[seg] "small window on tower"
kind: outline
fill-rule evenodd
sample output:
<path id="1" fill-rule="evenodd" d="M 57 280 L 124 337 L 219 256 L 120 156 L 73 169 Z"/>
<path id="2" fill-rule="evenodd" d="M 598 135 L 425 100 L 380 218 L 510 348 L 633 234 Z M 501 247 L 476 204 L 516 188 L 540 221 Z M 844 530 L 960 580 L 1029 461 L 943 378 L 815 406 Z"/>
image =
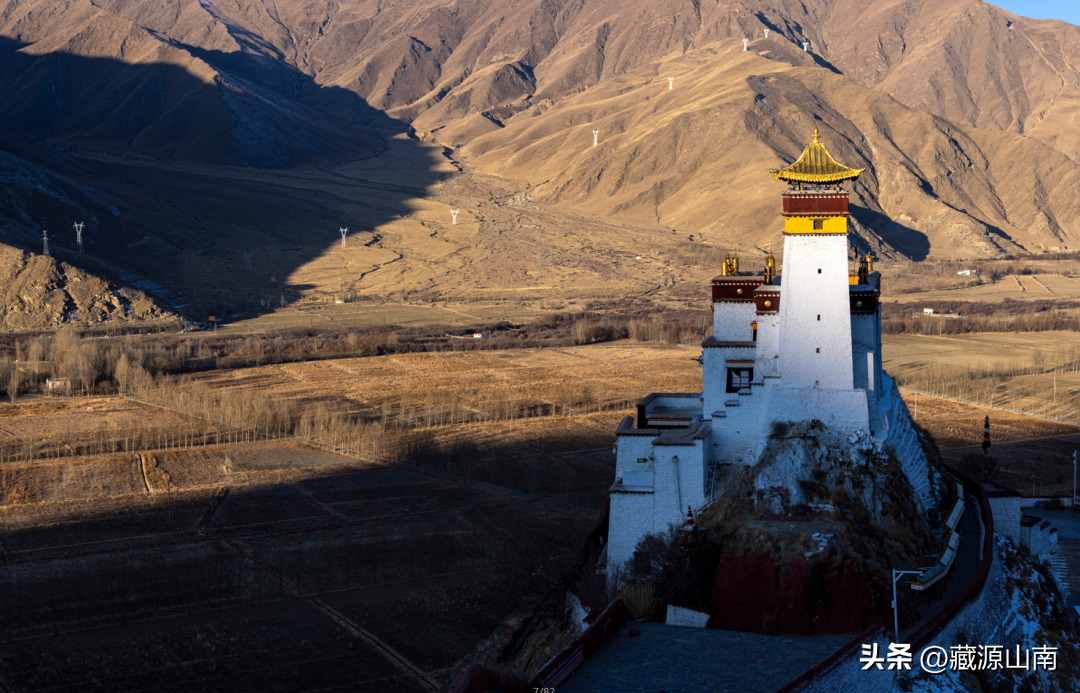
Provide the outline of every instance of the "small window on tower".
<path id="1" fill-rule="evenodd" d="M 750 382 L 753 376 L 753 368 L 729 368 L 728 371 L 727 393 L 737 393 L 742 389 L 750 387 Z"/>
<path id="2" fill-rule="evenodd" d="M 817 321 L 820 321 L 821 317 L 820 315 L 821 314 L 817 315 Z"/>
<path id="3" fill-rule="evenodd" d="M 824 219 L 813 219 L 813 230 L 823 230 L 824 226 Z"/>
<path id="4" fill-rule="evenodd" d="M 816 348 L 816 353 L 820 353 L 820 348 Z"/>

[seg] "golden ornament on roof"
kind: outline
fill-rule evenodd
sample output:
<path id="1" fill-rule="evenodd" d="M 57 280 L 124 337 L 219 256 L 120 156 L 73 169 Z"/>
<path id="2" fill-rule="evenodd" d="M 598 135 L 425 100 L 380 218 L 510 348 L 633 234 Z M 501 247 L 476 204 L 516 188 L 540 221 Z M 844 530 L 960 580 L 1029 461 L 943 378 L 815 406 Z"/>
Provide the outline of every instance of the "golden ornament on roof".
<path id="1" fill-rule="evenodd" d="M 783 170 L 770 169 L 775 179 L 795 183 L 836 183 L 846 180 L 856 180 L 865 169 L 851 169 L 837 162 L 830 154 L 824 144 L 820 143 L 818 129 L 815 128 L 812 143 L 808 145 L 798 160 Z"/>

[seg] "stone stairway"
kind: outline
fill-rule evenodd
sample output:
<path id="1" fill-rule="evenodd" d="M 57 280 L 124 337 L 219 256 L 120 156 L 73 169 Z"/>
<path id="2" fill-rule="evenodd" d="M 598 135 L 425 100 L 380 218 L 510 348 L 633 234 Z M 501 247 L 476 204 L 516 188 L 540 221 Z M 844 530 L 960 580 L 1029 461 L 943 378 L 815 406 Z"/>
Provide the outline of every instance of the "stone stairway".
<path id="1" fill-rule="evenodd" d="M 1051 565 L 1054 571 L 1065 585 L 1070 592 L 1080 593 L 1080 539 L 1071 539 L 1061 538 L 1058 543 L 1057 552 L 1051 556 Z"/>

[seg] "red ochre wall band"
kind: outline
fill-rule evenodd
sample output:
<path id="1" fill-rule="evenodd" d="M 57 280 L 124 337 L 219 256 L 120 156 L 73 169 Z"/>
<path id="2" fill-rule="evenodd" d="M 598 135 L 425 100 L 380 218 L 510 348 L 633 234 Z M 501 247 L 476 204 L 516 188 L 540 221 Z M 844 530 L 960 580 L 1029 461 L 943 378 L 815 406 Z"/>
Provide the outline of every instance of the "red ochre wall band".
<path id="1" fill-rule="evenodd" d="M 824 215 L 831 216 L 848 214 L 848 207 L 849 201 L 847 193 L 833 194 L 816 194 L 795 193 L 783 195 L 783 215 Z"/>
<path id="2" fill-rule="evenodd" d="M 754 290 L 765 282 L 760 278 L 725 278 L 721 279 L 714 279 L 712 283 L 712 301 L 745 301 L 749 302 L 754 300 Z"/>
<path id="3" fill-rule="evenodd" d="M 779 309 L 780 297 L 780 292 L 766 291 L 759 291 L 754 294 L 757 312 L 759 314 L 777 313 Z"/>

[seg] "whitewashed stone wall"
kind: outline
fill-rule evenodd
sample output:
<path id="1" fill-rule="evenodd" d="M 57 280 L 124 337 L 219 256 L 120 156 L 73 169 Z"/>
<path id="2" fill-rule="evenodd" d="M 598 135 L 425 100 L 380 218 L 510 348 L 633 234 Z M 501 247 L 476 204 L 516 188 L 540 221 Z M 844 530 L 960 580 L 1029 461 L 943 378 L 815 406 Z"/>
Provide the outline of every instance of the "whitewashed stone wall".
<path id="1" fill-rule="evenodd" d="M 851 316 L 852 330 L 852 354 L 854 387 L 866 391 L 868 409 L 873 419 L 875 413 L 882 386 L 880 343 L 878 331 L 879 315 L 875 314 L 855 314 Z"/>
<path id="2" fill-rule="evenodd" d="M 645 435 L 626 435 L 617 437 L 616 477 L 620 477 L 624 472 L 649 472 L 654 471 L 652 456 L 652 442 L 656 437 Z M 637 462 L 642 458 L 646 462 Z"/>
<path id="3" fill-rule="evenodd" d="M 682 445 L 653 445 L 658 436 L 620 435 L 617 442 L 616 478 L 626 480 L 636 473 L 652 473 L 652 492 L 628 492 L 616 491 L 611 494 L 610 517 L 608 543 L 608 566 L 617 566 L 630 560 L 639 539 L 647 533 L 665 531 L 671 524 L 680 525 L 684 522 L 688 506 L 697 512 L 706 502 L 707 450 L 711 438 L 707 436 Z"/>
<path id="4" fill-rule="evenodd" d="M 713 316 L 714 322 L 713 335 L 716 340 L 723 341 L 752 341 L 752 324 L 755 318 L 756 307 L 753 301 L 739 302 L 720 301 L 713 304 Z"/>
<path id="5" fill-rule="evenodd" d="M 761 380 L 766 377 L 775 377 L 781 374 L 779 354 L 779 330 L 780 319 L 778 313 L 758 316 L 758 330 L 757 349 L 754 358 L 755 362 L 754 369 L 755 380 Z"/>
<path id="6" fill-rule="evenodd" d="M 733 393 L 727 393 L 727 360 L 754 361 L 756 353 L 754 348 L 734 347 L 709 347 L 703 349 L 702 357 L 703 363 L 703 411 L 708 417 L 713 411 L 724 410 L 725 402 L 737 396 Z M 755 380 L 757 375 L 755 371 Z"/>
<path id="7" fill-rule="evenodd" d="M 622 565 L 629 561 L 640 538 L 652 530 L 653 518 L 653 494 L 645 493 L 612 493 L 610 498 L 607 564 L 609 568 L 609 576 L 613 574 L 612 568 Z"/>
<path id="8" fill-rule="evenodd" d="M 818 387 L 850 390 L 853 386 L 848 268 L 846 234 L 831 235 L 790 235 L 785 237 L 782 282 L 786 288 L 780 308 L 783 322 L 783 330 L 780 359 L 784 385 L 788 387 Z"/>
<path id="9" fill-rule="evenodd" d="M 1053 531 L 1052 525 L 1044 527 L 1045 521 L 1040 520 L 1039 524 L 1029 527 L 1021 527 L 1021 543 L 1027 546 L 1031 554 L 1045 560 L 1049 559 L 1050 555 L 1056 551 L 1057 541 L 1057 532 Z"/>
<path id="10" fill-rule="evenodd" d="M 908 410 L 893 380 L 887 375 L 883 374 L 883 387 L 882 396 L 879 401 L 879 430 L 875 430 L 875 439 L 882 441 L 881 447 L 883 451 L 893 448 L 902 468 L 913 488 L 916 502 L 919 509 L 924 512 L 934 504 L 934 489 L 940 485 L 940 473 L 931 467 L 922 448 L 918 434 L 913 427 Z"/>
<path id="11" fill-rule="evenodd" d="M 684 522 L 688 505 L 696 512 L 705 504 L 704 480 L 706 476 L 703 440 L 698 440 L 692 445 L 680 445 L 676 446 L 660 445 L 654 446 L 655 465 L 655 482 L 653 502 L 654 523 L 651 531 L 661 531 L 672 523 L 680 524 Z"/>
<path id="12" fill-rule="evenodd" d="M 1022 498 L 1018 496 L 1007 496 L 1005 497 L 990 497 L 989 501 L 994 521 L 995 532 L 1008 537 L 1017 544 L 1021 544 L 1021 506 Z"/>
<path id="13" fill-rule="evenodd" d="M 667 624 L 687 627 L 704 628 L 709 618 L 707 613 L 692 609 L 669 605 L 668 604 L 665 622 Z"/>
<path id="14" fill-rule="evenodd" d="M 791 421 L 803 421 L 816 419 L 828 426 L 844 432 L 851 432 L 867 429 L 868 414 L 865 394 L 862 390 L 821 388 L 803 388 L 787 387 L 787 375 L 786 370 L 781 380 L 782 385 L 773 389 L 770 410 L 770 420 Z"/>

